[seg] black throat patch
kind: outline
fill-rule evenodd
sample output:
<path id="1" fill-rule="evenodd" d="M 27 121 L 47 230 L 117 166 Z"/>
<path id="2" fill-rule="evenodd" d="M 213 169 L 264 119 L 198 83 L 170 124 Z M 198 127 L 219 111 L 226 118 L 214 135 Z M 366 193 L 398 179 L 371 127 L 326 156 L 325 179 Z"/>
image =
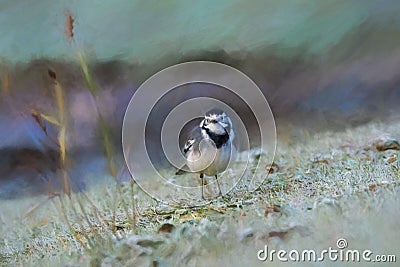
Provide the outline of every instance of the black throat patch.
<path id="1" fill-rule="evenodd" d="M 212 141 L 215 143 L 216 147 L 217 148 L 221 148 L 229 139 L 229 134 L 228 134 L 225 129 L 225 133 L 221 135 L 217 134 L 215 134 L 209 131 L 210 130 L 202 126 L 202 129 L 204 129 Z"/>

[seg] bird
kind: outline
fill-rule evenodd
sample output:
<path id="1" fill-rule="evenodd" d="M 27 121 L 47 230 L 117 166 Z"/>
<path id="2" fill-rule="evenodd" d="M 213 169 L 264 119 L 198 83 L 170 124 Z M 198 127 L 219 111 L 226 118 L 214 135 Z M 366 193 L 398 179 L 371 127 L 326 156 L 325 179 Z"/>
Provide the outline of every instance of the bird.
<path id="1" fill-rule="evenodd" d="M 201 181 L 201 196 L 205 201 L 204 192 L 204 175 L 215 177 L 219 191 L 219 196 L 222 196 L 221 188 L 218 179 L 218 175 L 226 169 L 230 161 L 232 149 L 232 142 L 234 138 L 234 133 L 231 119 L 227 116 L 225 112 L 220 113 L 210 113 L 205 115 L 202 119 L 199 125 L 195 126 L 190 132 L 186 141 L 183 147 L 183 153 L 186 158 L 186 164 L 191 172 L 199 173 Z M 181 170 L 178 170 L 177 174 L 181 174 Z"/>

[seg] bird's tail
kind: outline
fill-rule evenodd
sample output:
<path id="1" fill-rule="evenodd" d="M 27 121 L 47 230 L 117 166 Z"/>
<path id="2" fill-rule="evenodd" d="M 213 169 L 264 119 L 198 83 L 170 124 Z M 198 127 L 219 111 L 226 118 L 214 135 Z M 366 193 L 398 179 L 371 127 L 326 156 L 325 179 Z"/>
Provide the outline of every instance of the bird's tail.
<path id="1" fill-rule="evenodd" d="M 175 175 L 182 175 L 187 172 L 183 169 L 188 166 L 185 165 L 187 164 L 184 165 L 176 171 Z"/>

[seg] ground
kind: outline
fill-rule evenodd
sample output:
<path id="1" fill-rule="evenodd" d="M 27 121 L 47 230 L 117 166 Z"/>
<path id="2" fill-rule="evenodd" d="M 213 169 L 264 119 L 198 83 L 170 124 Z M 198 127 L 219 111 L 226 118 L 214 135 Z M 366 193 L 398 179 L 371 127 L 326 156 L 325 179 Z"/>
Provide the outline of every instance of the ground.
<path id="1" fill-rule="evenodd" d="M 258 252 L 268 246 L 268 250 L 314 249 L 318 252 L 329 248 L 338 249 L 337 242 L 341 238 L 347 240 L 347 249 L 371 250 L 374 256 L 380 254 L 388 256 L 395 255 L 399 262 L 400 218 L 400 154 L 396 147 L 381 147 L 382 143 L 387 145 L 400 135 L 400 118 L 383 121 L 374 121 L 364 125 L 340 131 L 309 132 L 305 129 L 281 127 L 273 166 L 264 170 L 269 174 L 263 185 L 254 192 L 248 192 L 242 184 L 223 198 L 216 200 L 205 206 L 192 208 L 181 206 L 177 203 L 172 207 L 158 202 L 146 195 L 137 185 L 127 181 L 118 185 L 112 180 L 102 179 L 82 193 L 72 193 L 71 197 L 56 194 L 6 200 L 2 200 L 0 210 L 1 222 L 0 261 L 1 265 L 74 266 L 230 266 L 259 265 L 263 264 L 257 257 Z M 303 262 L 304 266 L 322 266 L 323 262 Z M 324 263 L 349 266 L 343 261 L 333 262 L 326 258 Z M 272 264 L 268 258 L 264 264 L 283 265 L 275 256 Z"/>

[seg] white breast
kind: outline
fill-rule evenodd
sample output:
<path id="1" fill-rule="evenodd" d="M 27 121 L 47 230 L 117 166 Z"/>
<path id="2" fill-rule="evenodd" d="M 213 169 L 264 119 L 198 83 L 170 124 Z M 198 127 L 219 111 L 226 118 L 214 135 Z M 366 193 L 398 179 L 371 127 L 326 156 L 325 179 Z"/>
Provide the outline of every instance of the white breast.
<path id="1" fill-rule="evenodd" d="M 231 142 L 229 141 L 217 150 L 210 139 L 206 139 L 201 142 L 199 151 L 196 152 L 195 150 L 190 151 L 187 156 L 187 164 L 189 168 L 192 172 L 199 172 L 203 173 L 208 176 L 213 176 L 224 171 L 228 165 L 231 155 Z"/>

